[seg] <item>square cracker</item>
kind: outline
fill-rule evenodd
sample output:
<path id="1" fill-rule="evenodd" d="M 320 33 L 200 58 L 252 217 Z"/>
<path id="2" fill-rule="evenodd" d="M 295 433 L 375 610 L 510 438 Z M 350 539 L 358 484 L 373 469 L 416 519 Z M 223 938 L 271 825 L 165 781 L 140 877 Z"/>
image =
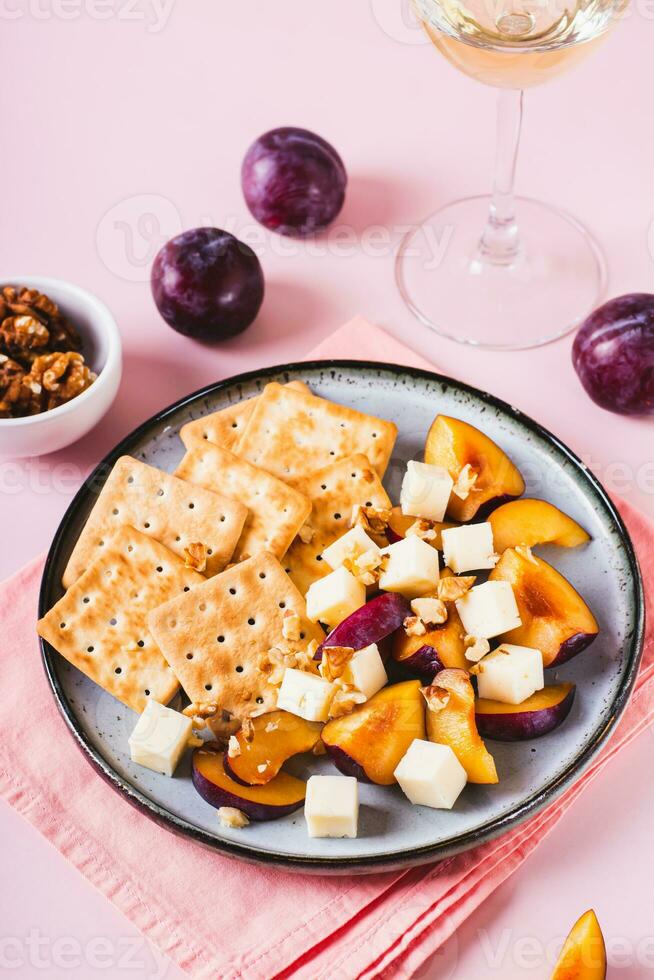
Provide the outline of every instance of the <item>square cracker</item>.
<path id="1" fill-rule="evenodd" d="M 209 441 L 228 449 L 234 450 L 241 436 L 254 409 L 259 396 L 255 396 L 188 423 L 181 428 L 180 437 L 187 448 L 191 448 L 194 442 L 199 439 Z M 287 387 L 311 393 L 309 388 L 303 381 L 293 381 L 288 383 Z"/>
<path id="2" fill-rule="evenodd" d="M 114 534 L 112 541 L 38 624 L 38 633 L 66 659 L 109 693 L 137 712 L 143 711 L 149 698 L 166 705 L 179 688 L 178 680 L 148 632 L 146 618 L 150 610 L 206 580 L 163 545 L 127 525 Z"/>
<path id="3" fill-rule="evenodd" d="M 228 450 L 208 442 L 196 440 L 189 448 L 176 471 L 176 476 L 190 483 L 215 491 L 228 498 L 239 501 L 248 508 L 248 516 L 231 560 L 237 562 L 266 551 L 281 559 L 311 512 L 311 503 L 308 498 L 267 472 L 241 459 Z"/>
<path id="4" fill-rule="evenodd" d="M 63 576 L 63 587 L 69 587 L 107 545 L 117 527 L 128 524 L 163 544 L 180 557 L 184 559 L 184 549 L 194 543 L 203 543 L 208 549 L 206 575 L 210 576 L 222 570 L 232 556 L 247 516 L 247 509 L 243 504 L 204 489 L 192 486 L 180 479 L 125 455 L 117 461 L 103 487 L 74 548 Z"/>
<path id="5" fill-rule="evenodd" d="M 393 423 L 370 416 L 307 393 L 286 388 L 276 383 L 270 383 L 258 400 L 236 449 L 238 455 L 294 486 L 299 486 L 306 475 L 328 466 L 335 461 L 359 453 L 365 454 L 380 477 L 384 475 L 397 435 L 397 428 Z"/>
<path id="6" fill-rule="evenodd" d="M 308 544 L 297 538 L 284 558 L 284 566 L 301 593 L 305 594 L 311 584 L 332 571 L 320 557 L 323 550 L 349 530 L 353 507 L 357 504 L 371 506 L 381 509 L 390 508 L 392 504 L 376 473 L 365 456 L 359 454 L 337 462 L 305 478 L 297 484 L 312 502 L 312 511 L 307 523 L 314 535 Z"/>
<path id="7" fill-rule="evenodd" d="M 283 642 L 292 652 L 305 649 L 313 638 L 319 642 L 325 637 L 320 627 L 307 621 L 305 601 L 274 556 L 264 553 L 230 568 L 184 595 L 169 601 L 148 616 L 149 628 L 192 702 L 198 704 L 211 702 L 241 718 L 272 710 L 276 707 L 277 692 L 260 668 L 260 663 L 271 648 Z M 283 641 L 283 614 L 289 610 L 299 615 L 301 635 L 297 642 Z"/>

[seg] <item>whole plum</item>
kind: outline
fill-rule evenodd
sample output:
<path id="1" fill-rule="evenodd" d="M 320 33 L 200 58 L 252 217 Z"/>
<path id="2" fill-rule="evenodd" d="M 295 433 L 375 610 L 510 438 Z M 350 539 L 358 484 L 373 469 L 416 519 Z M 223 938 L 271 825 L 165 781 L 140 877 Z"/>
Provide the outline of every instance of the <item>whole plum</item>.
<path id="1" fill-rule="evenodd" d="M 340 156 L 329 143 L 316 134 L 304 129 L 285 127 L 267 132 L 254 142 L 246 154 L 242 167 L 242 187 L 246 202 L 253 216 L 268 229 L 290 237 L 303 237 L 321 231 L 334 221 L 343 206 L 348 176 Z"/>
<path id="2" fill-rule="evenodd" d="M 260 263 L 252 249 L 225 231 L 208 227 L 186 231 L 167 242 L 155 257 L 151 273 L 151 287 L 154 300 L 163 319 L 179 333 L 209 342 L 225 340 L 245 330 L 257 316 L 264 297 L 264 279 Z"/>
<path id="3" fill-rule="evenodd" d="M 615 298 L 599 308 L 587 318 L 576 336 L 572 354 L 574 367 L 587 393 L 600 406 L 610 411 L 627 415 L 643 415 L 654 414 L 654 294 L 634 293 Z"/>

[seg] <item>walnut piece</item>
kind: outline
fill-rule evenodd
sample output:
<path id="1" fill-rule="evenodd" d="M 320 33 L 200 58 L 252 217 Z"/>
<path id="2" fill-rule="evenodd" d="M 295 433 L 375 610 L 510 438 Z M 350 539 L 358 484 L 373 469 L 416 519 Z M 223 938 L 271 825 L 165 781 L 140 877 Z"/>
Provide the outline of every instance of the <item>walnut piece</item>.
<path id="1" fill-rule="evenodd" d="M 342 717 L 350 713 L 359 705 L 367 701 L 366 696 L 359 691 L 352 687 L 344 687 L 336 691 L 331 703 L 329 713 L 329 718 L 332 719 Z"/>
<path id="2" fill-rule="evenodd" d="M 32 392 L 24 383 L 25 371 L 20 364 L 6 355 L 0 353 L 0 418 L 10 418 L 15 415 L 21 415 L 26 413 L 30 403 Z"/>
<path id="3" fill-rule="evenodd" d="M 426 519 L 419 518 L 406 529 L 405 537 L 416 536 L 427 542 L 436 540 L 437 534 L 434 524 Z"/>
<path id="4" fill-rule="evenodd" d="M 29 315 L 6 317 L 0 326 L 0 342 L 5 352 L 11 356 L 19 356 L 31 351 L 39 351 L 46 348 L 50 340 L 50 333 L 46 326 L 38 319 Z"/>
<path id="5" fill-rule="evenodd" d="M 474 470 L 470 464 L 466 464 L 461 470 L 453 487 L 452 492 L 462 500 L 466 500 L 474 490 L 479 474 Z"/>
<path id="6" fill-rule="evenodd" d="M 447 621 L 448 613 L 445 603 L 438 598 L 431 598 L 426 597 L 422 598 L 414 599 L 411 603 L 412 612 L 427 626 L 436 626 L 441 625 Z"/>
<path id="7" fill-rule="evenodd" d="M 222 827 L 233 829 L 243 829 L 249 825 L 249 819 L 243 812 L 236 808 L 230 807 L 222 807 L 217 810 L 219 820 Z"/>
<path id="8" fill-rule="evenodd" d="M 96 379 L 96 375 L 86 365 L 81 354 L 74 352 L 51 353 L 38 356 L 33 362 L 30 373 L 26 378 L 26 384 L 35 383 L 41 385 L 46 393 L 44 410 L 50 410 L 73 399 L 90 387 Z"/>
<path id="9" fill-rule="evenodd" d="M 367 586 L 370 586 L 378 582 L 381 572 L 383 561 L 383 557 L 378 550 L 372 548 L 367 551 L 357 556 L 352 555 L 344 560 L 343 565 L 358 581 Z"/>
<path id="10" fill-rule="evenodd" d="M 241 754 L 241 749 L 239 741 L 235 735 L 229 736 L 227 752 L 228 758 L 238 758 Z"/>
<path id="11" fill-rule="evenodd" d="M 403 626 L 407 636 L 421 636 L 425 635 L 427 631 L 425 625 L 422 621 L 419 616 L 406 617 L 403 622 Z"/>
<path id="12" fill-rule="evenodd" d="M 353 507 L 350 527 L 359 526 L 379 545 L 384 546 L 388 543 L 386 535 L 392 515 L 391 509 L 381 509 L 370 506 L 365 506 L 357 504 Z"/>
<path id="13" fill-rule="evenodd" d="M 290 609 L 286 609 L 283 614 L 282 629 L 282 634 L 285 640 L 297 642 L 301 639 L 301 620 L 299 615 Z"/>
<path id="14" fill-rule="evenodd" d="M 306 524 L 298 531 L 298 536 L 303 543 L 307 544 L 311 543 L 315 535 L 315 531 L 310 525 Z"/>
<path id="15" fill-rule="evenodd" d="M 203 543 L 198 542 L 190 543 L 183 552 L 185 567 L 192 568 L 201 573 L 206 570 L 208 553 L 207 547 Z"/>
<path id="16" fill-rule="evenodd" d="M 488 640 L 484 638 L 467 635 L 464 638 L 465 655 L 467 660 L 475 663 L 481 660 L 490 650 L 490 644 Z"/>
<path id="17" fill-rule="evenodd" d="M 450 699 L 450 693 L 435 683 L 431 685 L 420 689 L 421 693 L 425 700 L 428 710 L 435 712 L 439 711 L 446 707 Z"/>
<path id="18" fill-rule="evenodd" d="M 348 664 L 353 657 L 355 652 L 353 648 L 345 647 L 323 647 L 322 656 L 319 667 L 320 673 L 323 679 L 331 682 L 342 676 Z"/>
<path id="19" fill-rule="evenodd" d="M 444 602 L 452 602 L 463 597 L 472 587 L 476 580 L 476 576 L 452 576 L 440 578 L 437 588 L 437 595 L 440 600 Z"/>

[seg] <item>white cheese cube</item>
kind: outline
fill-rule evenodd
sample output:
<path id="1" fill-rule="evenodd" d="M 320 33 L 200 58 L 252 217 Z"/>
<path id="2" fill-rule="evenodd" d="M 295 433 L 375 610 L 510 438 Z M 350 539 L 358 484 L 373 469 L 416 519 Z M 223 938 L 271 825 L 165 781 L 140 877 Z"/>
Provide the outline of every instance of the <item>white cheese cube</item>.
<path id="1" fill-rule="evenodd" d="M 147 704 L 128 740 L 132 761 L 159 773 L 172 777 L 191 735 L 192 723 L 191 719 L 151 699 Z"/>
<path id="2" fill-rule="evenodd" d="M 352 685 L 369 699 L 386 685 L 388 678 L 383 662 L 376 644 L 372 644 L 357 652 L 348 664 L 343 674 L 343 679 L 346 684 Z"/>
<path id="3" fill-rule="evenodd" d="M 380 550 L 376 544 L 358 524 L 321 552 L 322 558 L 333 570 L 343 565 L 346 559 L 355 559 L 369 551 L 379 554 Z"/>
<path id="4" fill-rule="evenodd" d="M 366 588 L 346 569 L 342 567 L 337 569 L 324 578 L 320 579 L 312 584 L 306 594 L 307 617 L 313 622 L 322 622 L 331 628 L 335 627 L 366 602 Z"/>
<path id="5" fill-rule="evenodd" d="M 439 522 L 443 520 L 453 487 L 453 481 L 448 471 L 442 467 L 415 461 L 409 461 L 401 489 L 400 501 L 403 514 Z"/>
<path id="6" fill-rule="evenodd" d="M 382 550 L 388 558 L 378 584 L 382 590 L 399 593 L 411 600 L 436 589 L 440 574 L 438 552 L 418 536 L 410 536 Z"/>
<path id="7" fill-rule="evenodd" d="M 488 522 L 442 530 L 442 536 L 443 554 L 445 565 L 457 574 L 470 571 L 494 568 L 499 558 L 494 552 L 492 525 Z"/>
<path id="8" fill-rule="evenodd" d="M 467 775 L 450 746 L 418 739 L 414 740 L 396 768 L 394 774 L 402 790 L 412 803 L 440 809 L 451 809 L 467 782 Z"/>
<path id="9" fill-rule="evenodd" d="M 477 668 L 479 672 L 477 676 L 479 697 L 509 704 L 518 705 L 544 687 L 543 657 L 541 651 L 537 649 L 508 644 L 503 644 L 483 659 Z"/>
<path id="10" fill-rule="evenodd" d="M 359 804 L 357 779 L 353 777 L 312 775 L 307 782 L 305 805 L 304 811 L 309 837 L 316 838 L 357 838 Z"/>
<path id="11" fill-rule="evenodd" d="M 322 722 L 327 721 L 330 705 L 336 691 L 335 685 L 315 675 L 293 668 L 286 668 L 278 694 L 277 703 L 277 708 L 288 712 L 309 721 Z"/>
<path id="12" fill-rule="evenodd" d="M 518 608 L 511 584 L 504 581 L 490 581 L 471 589 L 461 598 L 456 600 L 455 604 L 466 633 L 471 636 L 488 639 L 518 627 L 522 624 Z"/>

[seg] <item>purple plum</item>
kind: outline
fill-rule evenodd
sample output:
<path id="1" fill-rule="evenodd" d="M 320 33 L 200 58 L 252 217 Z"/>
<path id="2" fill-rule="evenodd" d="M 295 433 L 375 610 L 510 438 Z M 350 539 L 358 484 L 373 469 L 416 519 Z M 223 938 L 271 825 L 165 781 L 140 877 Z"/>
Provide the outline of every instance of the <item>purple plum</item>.
<path id="1" fill-rule="evenodd" d="M 264 279 L 260 263 L 255 253 L 231 234 L 215 228 L 199 228 L 181 233 L 163 246 L 154 260 L 151 276 L 152 294 L 161 316 L 176 332 L 209 342 L 221 341 L 238 334 L 247 328 L 257 316 L 264 297 Z"/>
<path id="2" fill-rule="evenodd" d="M 321 231 L 333 222 L 342 209 L 347 182 L 347 174 L 340 156 L 330 144 L 315 133 L 300 128 L 284 127 L 267 132 L 254 142 L 246 154 L 242 167 L 242 187 L 246 202 L 253 216 L 268 229 L 290 237 L 304 237 Z"/>
<path id="3" fill-rule="evenodd" d="M 482 737 L 502 741 L 519 741 L 541 737 L 561 725 L 570 712 L 575 698 L 576 686 L 570 682 L 544 688 L 519 705 L 502 704 L 498 702 L 481 699 L 477 700 L 475 708 L 475 717 L 478 730 Z"/>
<path id="4" fill-rule="evenodd" d="M 374 643 L 379 644 L 402 626 L 404 619 L 411 615 L 411 606 L 403 596 L 393 593 L 382 593 L 354 612 L 330 632 L 319 648 L 314 659 L 318 660 L 322 659 L 322 649 L 328 647 L 346 647 L 356 650 L 360 650 Z"/>
<path id="5" fill-rule="evenodd" d="M 654 294 L 634 293 L 615 298 L 592 313 L 581 327 L 575 339 L 572 356 L 575 369 L 587 393 L 601 407 L 616 413 L 628 415 L 646 415 L 654 413 Z"/>

